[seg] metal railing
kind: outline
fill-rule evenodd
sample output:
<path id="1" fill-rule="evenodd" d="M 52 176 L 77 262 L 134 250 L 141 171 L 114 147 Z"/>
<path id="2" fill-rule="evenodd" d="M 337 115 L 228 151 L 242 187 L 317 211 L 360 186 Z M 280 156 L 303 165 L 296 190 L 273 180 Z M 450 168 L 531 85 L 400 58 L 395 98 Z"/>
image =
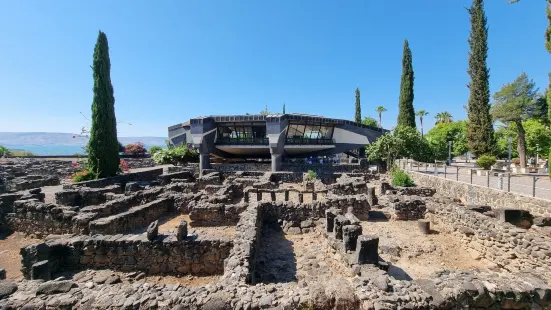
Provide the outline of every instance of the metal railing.
<path id="1" fill-rule="evenodd" d="M 331 145 L 335 143 L 334 139 L 324 138 L 314 139 L 298 137 L 287 137 L 286 140 L 286 144 L 289 145 Z"/>
<path id="2" fill-rule="evenodd" d="M 547 175 L 539 174 L 535 175 L 510 173 L 504 170 L 483 170 L 479 168 L 463 167 L 456 165 L 447 166 L 444 162 L 428 163 L 418 162 L 407 159 L 398 160 L 398 164 L 401 169 L 408 171 L 414 171 L 469 184 L 477 185 L 520 194 L 527 196 L 551 200 L 551 183 L 550 179 Z"/>
<path id="3" fill-rule="evenodd" d="M 218 145 L 268 145 L 269 143 L 269 139 L 267 138 L 217 138 L 216 142 L 214 142 Z"/>

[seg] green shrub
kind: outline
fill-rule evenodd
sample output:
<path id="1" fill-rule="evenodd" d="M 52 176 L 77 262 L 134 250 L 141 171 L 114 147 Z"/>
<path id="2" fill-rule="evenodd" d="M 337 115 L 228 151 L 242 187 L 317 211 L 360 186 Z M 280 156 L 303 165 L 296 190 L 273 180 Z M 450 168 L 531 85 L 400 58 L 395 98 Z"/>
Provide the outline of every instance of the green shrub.
<path id="1" fill-rule="evenodd" d="M 10 154 L 10 153 L 9 149 L 5 147 L 0 145 L 0 157 L 1 157 L 5 155 L 6 155 L 6 156 Z"/>
<path id="2" fill-rule="evenodd" d="M 496 160 L 495 156 L 483 155 L 479 157 L 476 162 L 478 166 L 486 170 L 490 169 L 492 165 L 496 164 Z"/>
<path id="3" fill-rule="evenodd" d="M 96 177 L 95 173 L 89 172 L 87 170 L 84 170 L 77 172 L 71 176 L 73 183 L 87 181 L 93 180 L 97 179 L 97 175 Z"/>
<path id="4" fill-rule="evenodd" d="M 392 185 L 396 186 L 405 187 L 411 187 L 415 186 L 415 184 L 409 175 L 405 172 L 401 170 L 395 170 L 392 174 Z"/>
<path id="5" fill-rule="evenodd" d="M 511 161 L 512 163 L 516 165 L 520 165 L 520 158 L 513 158 Z"/>
<path id="6" fill-rule="evenodd" d="M 178 146 L 168 149 L 164 149 L 156 152 L 153 156 L 153 160 L 158 164 L 168 164 L 181 165 L 185 164 L 189 162 L 194 162 L 198 161 L 199 156 L 199 152 L 194 148 L 189 148 L 186 146 Z"/>
<path id="7" fill-rule="evenodd" d="M 316 172 L 312 170 L 308 170 L 305 179 L 306 177 L 306 181 L 313 181 L 317 179 L 318 177 Z"/>
<path id="8" fill-rule="evenodd" d="M 162 149 L 161 147 L 157 146 L 153 146 L 149 148 L 148 153 L 151 155 L 153 155 L 159 151 L 163 150 Z"/>

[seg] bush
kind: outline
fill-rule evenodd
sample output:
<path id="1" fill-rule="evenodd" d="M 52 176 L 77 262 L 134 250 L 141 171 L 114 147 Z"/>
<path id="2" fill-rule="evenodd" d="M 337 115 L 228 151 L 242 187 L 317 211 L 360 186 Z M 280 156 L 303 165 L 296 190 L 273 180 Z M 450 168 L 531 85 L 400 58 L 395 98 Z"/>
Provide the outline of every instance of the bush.
<path id="1" fill-rule="evenodd" d="M 189 148 L 186 146 L 179 146 L 168 149 L 164 149 L 156 152 L 153 156 L 153 160 L 158 164 L 166 164 L 183 165 L 189 162 L 194 162 L 198 161 L 199 157 L 199 152 L 194 148 Z"/>
<path id="2" fill-rule="evenodd" d="M 125 148 L 121 142 L 119 140 L 118 144 L 119 148 L 119 152 L 122 153 L 124 153 L 125 152 Z"/>
<path id="3" fill-rule="evenodd" d="M 154 155 L 157 152 L 162 150 L 162 148 L 158 146 L 153 146 L 149 148 L 148 152 L 150 155 Z"/>
<path id="4" fill-rule="evenodd" d="M 316 172 L 312 170 L 308 170 L 306 175 L 305 177 L 306 181 L 313 181 L 317 179 L 318 177 Z"/>
<path id="5" fill-rule="evenodd" d="M 77 172 L 71 176 L 71 178 L 74 183 L 78 182 L 94 180 L 98 178 L 97 177 L 95 174 L 96 173 L 88 172 L 87 170 L 83 170 L 78 172 Z"/>
<path id="6" fill-rule="evenodd" d="M 5 147 L 0 145 L 0 157 L 4 156 L 5 154 L 7 157 L 10 153 L 9 149 Z"/>
<path id="7" fill-rule="evenodd" d="M 516 165 L 520 165 L 521 160 L 519 159 L 521 158 L 513 158 L 511 161 L 512 163 Z"/>
<path id="8" fill-rule="evenodd" d="M 125 172 L 129 172 L 130 170 L 129 165 L 127 161 L 121 159 L 119 164 L 119 168 L 118 172 L 119 174 Z"/>
<path id="9" fill-rule="evenodd" d="M 137 142 L 135 143 L 131 143 L 126 145 L 124 149 L 125 154 L 126 153 L 130 153 L 134 155 L 143 155 L 147 152 L 146 151 L 144 144 L 141 142 Z"/>
<path id="10" fill-rule="evenodd" d="M 496 163 L 496 159 L 495 156 L 483 155 L 476 160 L 477 165 L 485 170 L 489 170 L 493 164 L 494 165 Z"/>
<path id="11" fill-rule="evenodd" d="M 409 175 L 405 172 L 401 170 L 397 170 L 392 173 L 392 185 L 396 186 L 405 187 L 411 187 L 415 186 L 415 184 Z"/>

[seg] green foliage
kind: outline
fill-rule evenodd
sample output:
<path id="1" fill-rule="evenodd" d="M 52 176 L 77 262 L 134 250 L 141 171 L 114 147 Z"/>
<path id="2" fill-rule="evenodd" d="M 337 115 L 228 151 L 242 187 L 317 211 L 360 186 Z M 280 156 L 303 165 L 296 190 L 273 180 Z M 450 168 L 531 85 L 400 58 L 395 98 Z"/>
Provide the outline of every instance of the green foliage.
<path id="1" fill-rule="evenodd" d="M 194 162 L 198 161 L 199 153 L 196 149 L 185 146 L 178 146 L 168 149 L 163 149 L 156 152 L 153 156 L 153 160 L 158 164 L 166 164 L 183 165 L 189 162 Z"/>
<path id="2" fill-rule="evenodd" d="M 108 42 L 105 33 L 100 31 L 97 40 L 95 47 L 92 66 L 94 83 L 93 92 L 92 115 L 92 123 L 88 145 L 88 152 L 89 156 L 88 161 L 89 171 L 93 171 L 99 178 L 113 176 L 117 174 L 119 167 L 119 143 L 117 139 L 117 129 L 114 104 L 115 102 L 110 75 L 110 63 Z"/>
<path id="3" fill-rule="evenodd" d="M 530 119 L 523 122 L 522 123 L 525 133 L 526 149 L 527 154 L 535 155 L 537 153 L 543 156 L 547 156 L 549 149 L 551 146 L 551 129 L 538 119 Z M 507 158 L 508 144 L 507 138 L 512 136 L 512 156 L 515 157 L 519 156 L 516 144 L 518 137 L 516 125 L 513 122 L 508 125 L 499 127 L 496 133 L 497 148 L 496 155 L 501 158 Z"/>
<path id="4" fill-rule="evenodd" d="M 123 144 L 120 142 L 118 142 L 119 153 L 121 153 L 125 152 L 125 148 Z"/>
<path id="5" fill-rule="evenodd" d="M 467 133 L 469 146 L 469 150 L 477 156 L 493 153 L 495 143 L 494 138 L 493 122 L 490 113 L 490 107 L 489 70 L 486 63 L 488 52 L 488 36 L 487 19 L 484 10 L 484 0 L 473 0 L 472 6 L 468 10 L 470 15 L 471 27 L 470 37 L 468 41 L 470 46 L 468 73 L 471 79 L 469 86 L 470 94 L 468 102 L 468 109 L 469 125 Z"/>
<path id="6" fill-rule="evenodd" d="M 286 114 L 285 107 L 285 102 L 283 105 L 282 114 Z"/>
<path id="7" fill-rule="evenodd" d="M 496 157 L 494 156 L 487 155 L 483 155 L 479 157 L 476 162 L 478 166 L 486 170 L 490 169 L 492 165 L 494 165 L 496 162 Z"/>
<path id="8" fill-rule="evenodd" d="M 407 126 L 398 126 L 392 131 L 387 133 L 378 139 L 373 143 L 367 146 L 368 159 L 375 161 L 385 161 L 387 164 L 387 168 L 391 166 L 395 159 L 400 158 L 411 158 L 418 161 L 426 162 L 430 162 L 434 160 L 434 156 L 428 143 L 427 140 L 423 139 L 420 134 L 415 128 Z"/>
<path id="9" fill-rule="evenodd" d="M 405 172 L 401 170 L 397 170 L 393 172 L 392 173 L 392 185 L 396 186 L 405 187 L 411 187 L 415 186 L 415 184 L 409 175 Z"/>
<path id="10" fill-rule="evenodd" d="M 537 100 L 539 96 L 534 81 L 528 78 L 528 77 L 523 71 L 514 81 L 503 86 L 499 91 L 494 94 L 494 101 L 492 105 L 491 112 L 494 119 L 503 122 L 514 122 L 527 120 L 533 116 L 537 106 Z"/>
<path id="11" fill-rule="evenodd" d="M 516 165 L 520 165 L 520 158 L 512 158 L 511 162 Z"/>
<path id="12" fill-rule="evenodd" d="M 364 119 L 361 123 L 364 125 L 375 127 L 377 127 L 379 126 L 378 122 L 375 118 L 368 116 L 364 118 Z"/>
<path id="13" fill-rule="evenodd" d="M 359 88 L 356 88 L 355 93 L 355 119 L 354 117 L 355 122 L 360 123 L 362 122 L 361 115 L 361 111 L 360 96 L 360 92 Z"/>
<path id="14" fill-rule="evenodd" d="M 467 145 L 466 130 L 467 132 L 467 122 L 463 120 L 449 123 L 441 123 L 432 128 L 425 136 L 425 138 L 428 142 L 436 160 L 443 160 L 447 159 L 449 150 L 448 141 L 452 141 L 452 154 L 456 156 L 464 154 L 468 152 Z"/>
<path id="15" fill-rule="evenodd" d="M 1 145 L 0 146 L 0 157 L 3 157 L 5 154 L 6 156 L 10 154 L 10 150 L 7 148 Z"/>
<path id="16" fill-rule="evenodd" d="M 441 124 L 444 123 L 449 123 L 453 122 L 453 118 L 451 114 L 450 113 L 445 111 L 446 112 L 441 112 L 436 114 L 435 118 L 436 120 L 435 125 Z"/>
<path id="17" fill-rule="evenodd" d="M 376 109 L 377 114 L 378 112 L 379 122 L 379 127 L 383 128 L 382 127 L 382 113 L 388 110 L 383 106 L 378 106 Z"/>
<path id="18" fill-rule="evenodd" d="M 308 170 L 306 175 L 305 178 L 308 181 L 313 181 L 318 179 L 318 176 L 316 172 L 312 170 Z"/>
<path id="19" fill-rule="evenodd" d="M 87 170 L 82 170 L 73 174 L 71 178 L 74 183 L 79 182 L 88 181 L 97 179 L 97 175 L 94 173 Z"/>
<path id="20" fill-rule="evenodd" d="M 397 123 L 398 126 L 408 126 L 416 129 L 415 114 L 413 105 L 414 97 L 414 73 L 412 63 L 412 54 L 409 45 L 408 40 L 405 40 L 404 45 L 402 65 L 402 71 L 399 104 L 399 111 Z"/>
<path id="21" fill-rule="evenodd" d="M 551 149 L 548 150 L 548 155 L 547 159 L 548 157 L 547 167 L 550 178 L 551 178 L 551 169 L 549 167 L 549 163 L 551 163 Z"/>
<path id="22" fill-rule="evenodd" d="M 153 146 L 149 148 L 148 153 L 151 155 L 153 155 L 159 151 L 164 150 L 161 147 L 157 146 Z"/>

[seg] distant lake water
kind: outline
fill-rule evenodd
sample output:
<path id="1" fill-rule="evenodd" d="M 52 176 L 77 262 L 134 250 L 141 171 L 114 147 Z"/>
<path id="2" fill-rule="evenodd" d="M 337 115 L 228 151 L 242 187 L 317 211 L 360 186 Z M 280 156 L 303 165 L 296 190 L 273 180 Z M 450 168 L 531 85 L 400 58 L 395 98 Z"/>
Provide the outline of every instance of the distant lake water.
<path id="1" fill-rule="evenodd" d="M 27 151 L 31 152 L 35 155 L 51 156 L 54 155 L 73 155 L 77 153 L 80 154 L 84 154 L 84 150 L 82 146 L 68 145 L 3 145 L 9 149 L 16 150 Z M 146 149 L 149 149 L 150 146 L 146 145 Z"/>

